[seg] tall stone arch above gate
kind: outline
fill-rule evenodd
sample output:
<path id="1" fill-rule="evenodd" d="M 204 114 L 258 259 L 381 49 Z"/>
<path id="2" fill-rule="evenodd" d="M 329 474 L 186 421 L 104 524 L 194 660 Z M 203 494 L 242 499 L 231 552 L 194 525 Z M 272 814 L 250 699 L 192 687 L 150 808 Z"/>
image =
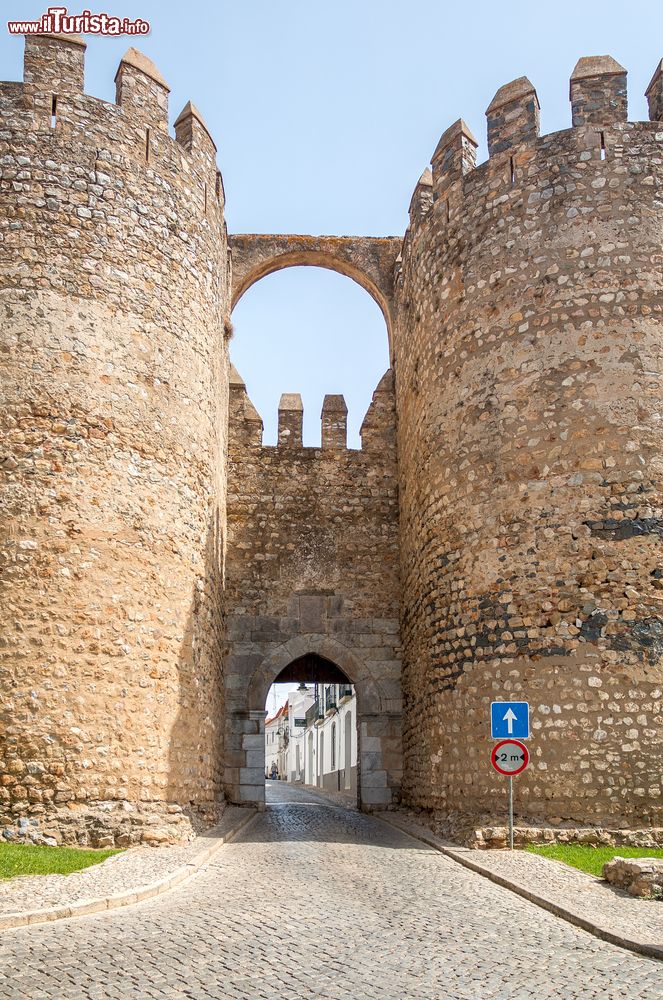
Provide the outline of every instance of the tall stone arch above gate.
<path id="1" fill-rule="evenodd" d="M 284 268 L 296 266 L 317 266 L 332 270 L 351 278 L 366 289 L 379 306 L 384 316 L 391 342 L 394 269 L 402 244 L 402 237 L 362 237 L 312 236 L 277 234 L 241 234 L 228 237 L 232 258 L 232 303 L 233 307 L 251 285 L 267 275 Z"/>

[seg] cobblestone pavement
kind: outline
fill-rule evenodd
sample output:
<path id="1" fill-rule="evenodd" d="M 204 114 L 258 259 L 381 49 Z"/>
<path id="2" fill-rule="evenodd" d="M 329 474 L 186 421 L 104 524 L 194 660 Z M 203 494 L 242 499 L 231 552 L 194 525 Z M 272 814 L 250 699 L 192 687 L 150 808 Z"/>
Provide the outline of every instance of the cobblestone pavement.
<path id="1" fill-rule="evenodd" d="M 459 847 L 444 840 L 419 823 L 410 815 L 399 812 L 383 814 L 385 820 L 423 839 L 427 836 L 435 843 L 450 851 L 451 855 L 467 863 L 480 866 L 486 874 L 490 873 L 508 880 L 513 885 L 594 924 L 603 931 L 637 942 L 663 949 L 663 905 L 650 903 L 633 897 L 600 879 L 562 863 L 521 850 L 475 850 Z"/>
<path id="2" fill-rule="evenodd" d="M 323 802 L 317 795 L 284 786 L 268 790 L 272 804 L 192 880 L 162 897 L 121 911 L 4 932 L 0 941 L 0 994 L 1 1000 L 191 998 L 258 1000 L 312 998 L 331 1000 L 523 1000 L 553 998 L 568 1000 L 662 1000 L 663 964 L 605 944 L 427 848 L 398 831 L 360 813 Z"/>

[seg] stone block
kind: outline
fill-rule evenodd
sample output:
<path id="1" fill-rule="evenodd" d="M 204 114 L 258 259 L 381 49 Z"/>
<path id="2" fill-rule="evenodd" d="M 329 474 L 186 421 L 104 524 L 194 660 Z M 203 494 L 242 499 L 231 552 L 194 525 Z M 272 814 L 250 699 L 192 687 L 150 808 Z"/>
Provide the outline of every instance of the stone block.
<path id="1" fill-rule="evenodd" d="M 533 142 L 539 136 L 540 120 L 540 108 L 536 91 L 527 77 L 521 77 L 499 88 L 486 112 L 489 156 L 510 150 L 514 147 Z"/>
<path id="2" fill-rule="evenodd" d="M 245 803 L 254 803 L 259 804 L 264 803 L 265 799 L 264 774 L 260 776 L 264 782 L 260 784 L 241 784 L 238 789 L 238 795 L 235 801 L 239 801 Z"/>
<path id="3" fill-rule="evenodd" d="M 382 755 L 381 751 L 373 751 L 365 752 L 362 743 L 361 752 L 361 761 L 362 781 L 369 772 L 382 769 Z"/>
<path id="4" fill-rule="evenodd" d="M 626 70 L 610 56 L 581 57 L 578 61 L 571 76 L 570 85 L 570 99 L 572 107 L 572 123 L 574 127 L 589 125 L 608 125 L 627 120 L 627 95 Z"/>
<path id="5" fill-rule="evenodd" d="M 388 787 L 364 787 L 363 782 L 362 783 L 361 798 L 362 806 L 371 807 L 390 805 L 393 800 L 393 790 Z"/>
<path id="6" fill-rule="evenodd" d="M 265 747 L 265 740 L 264 733 L 244 733 L 242 740 L 242 748 L 246 751 L 251 751 L 258 750 Z"/>
<path id="7" fill-rule="evenodd" d="M 304 632 L 322 633 L 323 629 L 323 617 L 325 610 L 325 598 L 317 595 L 300 595 L 299 600 L 299 611 L 301 627 Z"/>
<path id="8" fill-rule="evenodd" d="M 629 892 L 633 896 L 650 899 L 654 898 L 663 900 L 663 858 L 624 858 L 617 856 L 604 865 L 603 872 L 605 879 L 610 883 Z"/>
<path id="9" fill-rule="evenodd" d="M 264 779 L 264 768 L 260 767 L 244 767 L 240 769 L 239 775 L 240 783 L 244 785 L 260 784 Z"/>

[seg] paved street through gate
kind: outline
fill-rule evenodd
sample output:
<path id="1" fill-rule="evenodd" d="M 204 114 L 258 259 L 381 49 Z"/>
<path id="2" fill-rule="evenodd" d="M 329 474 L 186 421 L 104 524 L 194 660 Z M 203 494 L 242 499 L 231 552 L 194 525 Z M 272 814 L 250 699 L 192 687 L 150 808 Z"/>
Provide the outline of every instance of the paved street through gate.
<path id="1" fill-rule="evenodd" d="M 267 809 L 193 879 L 164 896 L 124 910 L 3 933 L 0 943 L 0 999 L 5 1000 L 88 1000 L 162 998 L 212 998 L 216 1000 L 292 1000 L 317 997 L 334 1000 L 522 1000 L 552 998 L 570 1000 L 661 1000 L 662 964 L 606 944 L 456 864 L 380 821 L 296 788 L 270 782 Z"/>

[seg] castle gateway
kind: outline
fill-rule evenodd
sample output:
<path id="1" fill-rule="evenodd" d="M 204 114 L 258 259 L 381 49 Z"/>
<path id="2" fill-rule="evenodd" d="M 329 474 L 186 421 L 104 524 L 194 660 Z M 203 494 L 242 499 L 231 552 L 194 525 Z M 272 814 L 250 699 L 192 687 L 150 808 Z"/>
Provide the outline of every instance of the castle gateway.
<path id="1" fill-rule="evenodd" d="M 462 120 L 446 130 L 414 193 L 404 240 L 227 235 L 215 144 L 195 106 L 187 104 L 168 134 L 168 86 L 152 62 L 131 48 L 118 68 L 116 105 L 83 94 L 83 40 L 70 36 L 28 36 L 23 83 L 1 84 L 0 511 L 0 825 L 12 827 L 28 818 L 66 842 L 127 843 L 175 840 L 214 820 L 224 801 L 261 802 L 265 694 L 272 681 L 320 663 L 357 685 L 360 793 L 364 808 L 405 804 L 436 811 L 456 834 L 491 822 L 504 807 L 489 762 L 488 711 L 491 700 L 529 700 L 532 714 L 531 766 L 517 781 L 521 819 L 558 825 L 565 821 L 629 830 L 663 825 L 662 410 L 663 75 L 659 66 L 648 89 L 651 122 L 626 122 L 626 71 L 608 56 L 579 60 L 571 79 L 571 129 L 540 137 L 538 95 L 525 77 L 500 89 L 487 110 L 489 160 L 475 165 L 476 139 Z M 280 267 L 306 263 L 334 268 L 362 283 L 386 315 L 392 361 L 363 422 L 361 450 L 346 449 L 344 399 L 330 395 L 322 408 L 322 448 L 302 447 L 300 397 L 282 396 L 277 447 L 262 446 L 262 424 L 227 356 L 231 305 L 253 281 Z"/>

